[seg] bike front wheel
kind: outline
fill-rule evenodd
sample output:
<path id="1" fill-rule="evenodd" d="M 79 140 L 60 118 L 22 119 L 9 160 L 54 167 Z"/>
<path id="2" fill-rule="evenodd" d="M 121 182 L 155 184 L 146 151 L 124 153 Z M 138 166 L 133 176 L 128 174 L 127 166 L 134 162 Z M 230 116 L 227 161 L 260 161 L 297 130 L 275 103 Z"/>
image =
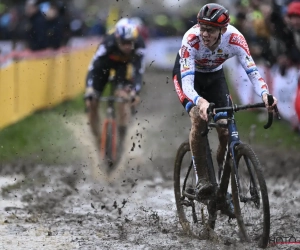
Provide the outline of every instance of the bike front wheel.
<path id="1" fill-rule="evenodd" d="M 234 158 L 237 165 L 232 164 L 232 170 L 231 172 L 232 176 L 231 180 L 232 184 L 232 193 L 234 206 L 238 224 L 240 228 L 240 231 L 244 238 L 249 241 L 256 241 L 260 247 L 264 248 L 268 245 L 270 230 L 270 212 L 268 195 L 266 183 L 262 172 L 262 168 L 258 159 L 258 158 L 250 146 L 246 144 L 239 144 L 235 149 L 235 154 Z"/>
<path id="2" fill-rule="evenodd" d="M 112 120 L 107 119 L 104 123 L 101 138 L 101 142 L 100 149 L 102 158 L 106 160 L 109 168 L 113 167 L 114 163 L 116 162 L 117 156 L 117 150 L 116 137 L 117 133 L 116 132 L 116 124 L 114 120 Z"/>
<path id="3" fill-rule="evenodd" d="M 208 210 L 208 206 L 196 200 L 195 196 L 196 182 L 196 175 L 193 167 L 191 155 L 190 150 L 190 146 L 188 142 L 183 142 L 177 151 L 175 162 L 174 171 L 174 188 L 176 204 L 177 212 L 180 223 L 182 227 L 186 234 L 197 237 L 204 235 L 211 229 L 213 229 L 215 222 L 215 217 L 209 214 Z"/>

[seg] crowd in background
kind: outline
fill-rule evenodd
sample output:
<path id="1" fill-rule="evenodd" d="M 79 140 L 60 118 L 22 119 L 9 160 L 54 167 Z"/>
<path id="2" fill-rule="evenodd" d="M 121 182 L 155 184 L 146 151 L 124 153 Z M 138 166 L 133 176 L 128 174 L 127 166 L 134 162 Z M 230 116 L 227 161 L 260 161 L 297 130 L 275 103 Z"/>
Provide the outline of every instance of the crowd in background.
<path id="1" fill-rule="evenodd" d="M 245 37 L 249 45 L 250 52 L 257 64 L 263 65 L 270 72 L 272 81 L 272 92 L 279 98 L 279 107 L 285 107 L 280 110 L 284 118 L 289 121 L 293 129 L 299 132 L 300 126 L 300 88 L 299 81 L 300 51 L 300 0 L 250 0 L 246 1 L 242 0 L 237 0 L 235 6 L 235 15 L 231 17 L 232 22 L 240 31 Z"/>
<path id="2" fill-rule="evenodd" d="M 54 1 L 28 0 L 23 4 L 14 6 L 8 9 L 0 5 L 0 40 L 24 40 L 29 43 L 29 47 L 34 50 L 46 47 L 56 48 L 66 43 L 70 37 L 77 36 L 101 36 L 106 33 L 106 23 L 105 16 L 97 15 L 97 13 L 84 13 L 69 6 L 67 1 L 58 0 Z M 231 23 L 235 25 L 244 35 L 249 44 L 253 56 L 257 58 L 261 58 L 271 65 L 279 60 L 282 65 L 285 61 L 279 56 L 286 55 L 295 63 L 298 63 L 300 59 L 299 51 L 300 47 L 300 24 L 294 16 L 300 16 L 299 0 L 234 0 L 234 8 L 231 6 L 224 6 L 234 10 L 231 14 Z M 200 5 L 193 13 L 185 14 L 162 13 L 151 14 L 133 13 L 133 15 L 139 18 L 143 24 L 143 33 L 146 38 L 153 37 L 151 38 L 174 36 L 181 36 L 192 26 L 196 23 L 196 15 Z M 295 5 L 292 15 L 288 14 L 288 6 L 292 1 Z M 40 41 L 36 41 L 37 36 Z"/>
<path id="3" fill-rule="evenodd" d="M 252 55 L 256 63 L 263 64 L 270 68 L 276 65 L 282 76 L 284 76 L 289 68 L 296 67 L 299 69 L 300 59 L 300 0 L 233 0 L 231 1 L 215 1 L 225 5 L 230 11 L 231 22 L 245 37 L 248 43 Z M 105 15 L 100 11 L 84 12 L 73 8 L 68 1 L 64 0 L 43 1 L 35 0 L 27 0 L 24 4 L 16 5 L 7 9 L 0 4 L 0 40 L 24 41 L 28 49 L 35 50 L 41 50 L 47 48 L 56 49 L 67 44 L 69 39 L 73 37 L 102 36 L 107 32 L 106 22 L 107 14 Z M 136 12 L 131 15 L 135 16 L 140 28 L 140 31 L 145 39 L 175 36 L 182 36 L 191 27 L 196 23 L 196 15 L 201 6 L 197 6 L 194 13 L 173 15 L 172 11 L 159 13 Z M 296 106 L 297 113 L 300 114 L 300 93 L 299 95 L 299 102 Z M 300 116 L 293 126 L 295 129 L 299 129 L 299 124 Z M 202 4 L 210 1 L 202 1 Z"/>
<path id="4" fill-rule="evenodd" d="M 44 49 L 45 47 L 56 48 L 66 44 L 69 38 L 75 36 L 79 37 L 86 36 L 101 36 L 106 33 L 106 21 L 104 15 L 100 16 L 95 13 L 84 13 L 69 6 L 67 1 L 58 0 L 54 1 L 27 0 L 25 4 L 17 5 L 8 9 L 0 6 L 0 40 L 26 41 L 30 49 L 35 50 Z M 298 64 L 300 60 L 300 23 L 299 19 L 300 13 L 300 0 L 234 0 L 234 8 L 231 6 L 224 6 L 234 10 L 231 12 L 231 23 L 235 25 L 243 34 L 249 44 L 252 55 L 255 59 L 263 60 L 270 65 L 278 62 L 281 66 L 284 73 L 284 67 L 290 63 L 294 63 Z M 194 13 L 184 14 L 163 13 L 149 14 L 134 13 L 133 15 L 140 19 L 143 34 L 146 39 L 150 37 L 153 38 L 175 36 L 181 36 L 192 26 L 196 23 L 197 8 Z M 288 4 L 294 4 L 293 13 L 288 13 Z"/>

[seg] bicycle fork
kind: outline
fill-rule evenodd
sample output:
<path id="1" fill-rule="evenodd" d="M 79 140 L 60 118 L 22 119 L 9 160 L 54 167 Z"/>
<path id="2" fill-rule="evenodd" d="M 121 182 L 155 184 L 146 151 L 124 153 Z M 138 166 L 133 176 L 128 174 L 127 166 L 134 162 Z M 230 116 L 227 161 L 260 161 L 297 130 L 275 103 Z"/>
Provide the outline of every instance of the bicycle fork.
<path id="1" fill-rule="evenodd" d="M 107 150 L 106 146 L 107 140 L 107 136 L 108 126 L 111 125 L 112 131 L 111 130 L 112 136 L 112 159 L 110 160 L 116 160 L 117 151 L 116 146 L 116 140 L 117 128 L 116 123 L 114 119 L 109 118 L 104 121 L 103 127 L 103 131 L 101 139 L 101 146 L 102 156 L 103 158 L 106 157 L 107 152 L 105 151 Z"/>

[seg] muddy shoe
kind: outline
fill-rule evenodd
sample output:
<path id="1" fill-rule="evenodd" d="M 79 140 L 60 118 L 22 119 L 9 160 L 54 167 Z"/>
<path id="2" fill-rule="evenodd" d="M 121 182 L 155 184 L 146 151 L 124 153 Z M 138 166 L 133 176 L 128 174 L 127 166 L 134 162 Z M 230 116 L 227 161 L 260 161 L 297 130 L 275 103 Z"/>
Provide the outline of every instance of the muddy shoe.
<path id="1" fill-rule="evenodd" d="M 207 180 L 205 179 L 199 179 L 199 180 L 196 187 L 197 187 L 197 194 L 199 198 L 207 197 L 211 195 L 213 193 L 214 189 L 213 185 Z"/>

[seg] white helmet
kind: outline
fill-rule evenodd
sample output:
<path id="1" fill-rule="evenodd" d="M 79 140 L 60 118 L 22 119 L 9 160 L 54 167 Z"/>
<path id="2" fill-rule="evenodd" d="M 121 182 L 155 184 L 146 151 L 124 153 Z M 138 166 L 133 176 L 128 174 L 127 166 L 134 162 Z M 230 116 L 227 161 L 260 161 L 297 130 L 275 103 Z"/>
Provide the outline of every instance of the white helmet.
<path id="1" fill-rule="evenodd" d="M 135 41 L 138 36 L 138 30 L 136 25 L 128 18 L 122 18 L 116 23 L 115 28 L 115 33 L 116 37 L 122 41 Z"/>
<path id="2" fill-rule="evenodd" d="M 144 26 L 142 25 L 144 24 L 141 18 L 139 17 L 133 17 L 129 20 L 138 27 Z"/>

